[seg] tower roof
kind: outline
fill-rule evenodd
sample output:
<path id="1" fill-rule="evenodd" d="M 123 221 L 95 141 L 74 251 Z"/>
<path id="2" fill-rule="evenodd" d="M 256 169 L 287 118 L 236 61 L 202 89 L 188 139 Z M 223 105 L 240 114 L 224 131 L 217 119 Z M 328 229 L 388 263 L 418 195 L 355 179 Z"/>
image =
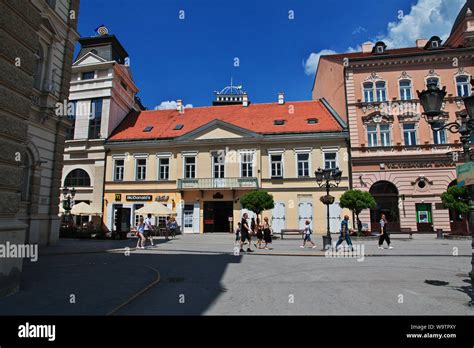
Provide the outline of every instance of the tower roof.
<path id="1" fill-rule="evenodd" d="M 461 23 L 466 15 L 468 8 L 472 10 L 474 13 L 474 0 L 467 0 L 466 3 L 461 10 L 457 17 L 455 21 L 452 29 L 451 34 L 452 35 Z"/>

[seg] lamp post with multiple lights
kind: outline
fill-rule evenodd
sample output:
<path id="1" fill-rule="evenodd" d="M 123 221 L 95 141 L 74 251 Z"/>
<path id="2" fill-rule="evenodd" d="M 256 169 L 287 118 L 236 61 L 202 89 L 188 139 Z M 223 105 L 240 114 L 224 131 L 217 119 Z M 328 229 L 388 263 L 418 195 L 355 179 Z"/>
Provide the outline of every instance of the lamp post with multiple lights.
<path id="1" fill-rule="evenodd" d="M 464 161 L 467 163 L 471 161 L 471 137 L 474 131 L 474 78 L 470 80 L 473 88 L 470 96 L 463 98 L 466 110 L 466 113 L 461 115 L 459 121 L 444 124 L 442 127 L 435 127 L 435 123 L 443 113 L 441 110 L 444 99 L 446 95 L 446 86 L 442 89 L 438 88 L 436 82 L 427 84 L 427 89 L 421 92 L 417 91 L 420 102 L 424 110 L 423 115 L 434 131 L 440 131 L 447 130 L 452 133 L 456 133 L 460 134 L 461 141 L 463 148 Z M 469 274 L 471 279 L 471 285 L 474 289 L 474 230 L 473 226 L 474 222 L 474 185 L 468 186 L 470 210 L 469 217 L 469 225 L 472 236 L 472 248 L 471 271 Z M 474 301 L 470 301 L 470 306 L 474 305 Z"/>
<path id="2" fill-rule="evenodd" d="M 331 168 L 323 169 L 319 168 L 315 173 L 317 183 L 319 187 L 326 189 L 326 195 L 320 198 L 321 202 L 327 206 L 327 232 L 326 236 L 323 236 L 323 249 L 325 250 L 331 247 L 332 239 L 331 241 L 330 222 L 330 211 L 329 206 L 334 203 L 335 198 L 330 195 L 330 189 L 338 187 L 341 181 L 342 175 L 342 171 L 337 168 Z"/>
<path id="3" fill-rule="evenodd" d="M 66 220 L 69 224 L 70 219 L 71 213 L 70 214 L 73 205 L 73 201 L 76 193 L 77 192 L 75 188 L 69 188 L 65 187 L 62 189 L 63 199 L 63 208 L 65 211 Z"/>

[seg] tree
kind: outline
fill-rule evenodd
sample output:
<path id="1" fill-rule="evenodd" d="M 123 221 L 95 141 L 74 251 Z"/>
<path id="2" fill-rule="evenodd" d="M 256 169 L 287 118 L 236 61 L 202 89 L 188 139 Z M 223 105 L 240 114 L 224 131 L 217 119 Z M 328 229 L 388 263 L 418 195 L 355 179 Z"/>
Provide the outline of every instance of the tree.
<path id="1" fill-rule="evenodd" d="M 465 215 L 464 221 L 465 220 L 468 228 L 467 231 L 469 231 L 469 223 L 468 221 L 470 208 L 469 203 L 469 195 L 468 188 L 464 186 L 465 187 L 459 187 L 455 185 L 448 188 L 447 192 L 444 192 L 441 196 L 442 204 L 445 209 L 451 209 L 455 211 L 459 214 Z"/>
<path id="2" fill-rule="evenodd" d="M 356 216 L 358 223 L 359 219 L 359 215 L 363 210 L 367 209 L 371 209 L 376 207 L 376 203 L 374 198 L 369 192 L 358 190 L 349 190 L 342 195 L 340 199 L 340 208 L 346 208 L 352 211 Z M 361 232 L 361 227 L 357 222 L 357 229 L 359 235 Z"/>
<path id="3" fill-rule="evenodd" d="M 265 191 L 257 190 L 259 191 L 253 191 L 242 196 L 240 200 L 243 208 L 251 211 L 258 215 L 260 215 L 263 211 L 273 209 L 274 207 L 274 200 L 272 195 Z"/>

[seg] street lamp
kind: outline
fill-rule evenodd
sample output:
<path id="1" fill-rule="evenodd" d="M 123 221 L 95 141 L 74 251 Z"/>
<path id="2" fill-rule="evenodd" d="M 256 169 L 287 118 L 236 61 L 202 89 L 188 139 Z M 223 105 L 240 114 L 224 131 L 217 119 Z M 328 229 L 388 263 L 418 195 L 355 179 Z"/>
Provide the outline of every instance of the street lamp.
<path id="1" fill-rule="evenodd" d="M 441 91 L 434 82 L 428 83 L 427 89 L 421 92 L 417 91 L 420 102 L 425 112 L 423 114 L 433 130 L 434 131 L 448 130 L 452 133 L 457 133 L 461 135 L 461 142 L 463 146 L 463 151 L 465 162 L 471 162 L 471 151 L 470 146 L 471 136 L 474 131 L 474 78 L 470 81 L 473 88 L 471 96 L 463 98 L 466 110 L 466 114 L 462 114 L 459 122 L 455 122 L 447 123 L 440 127 L 434 127 L 434 122 L 442 113 L 441 108 L 446 92 L 446 86 Z M 470 205 L 469 224 L 472 236 L 472 241 L 471 245 L 472 249 L 471 270 L 469 274 L 471 279 L 471 285 L 474 289 L 474 236 L 472 223 L 474 223 L 474 185 L 468 186 Z M 471 300 L 470 305 L 474 305 L 474 301 Z"/>
<path id="2" fill-rule="evenodd" d="M 65 210 L 65 214 L 67 218 L 66 220 L 69 222 L 70 216 L 70 212 L 72 208 L 72 202 L 75 196 L 76 192 L 77 192 L 75 188 L 70 189 L 66 187 L 65 186 L 62 190 L 63 198 L 63 209 Z"/>
<path id="3" fill-rule="evenodd" d="M 329 206 L 334 203 L 335 198 L 330 195 L 330 189 L 338 187 L 341 181 L 342 175 L 342 171 L 337 168 L 331 168 L 323 169 L 319 168 L 315 173 L 316 179 L 318 186 L 326 189 L 326 195 L 320 198 L 321 202 L 327 206 L 327 232 L 326 236 L 323 236 L 323 251 L 331 247 L 332 242 L 330 228 L 330 215 Z"/>

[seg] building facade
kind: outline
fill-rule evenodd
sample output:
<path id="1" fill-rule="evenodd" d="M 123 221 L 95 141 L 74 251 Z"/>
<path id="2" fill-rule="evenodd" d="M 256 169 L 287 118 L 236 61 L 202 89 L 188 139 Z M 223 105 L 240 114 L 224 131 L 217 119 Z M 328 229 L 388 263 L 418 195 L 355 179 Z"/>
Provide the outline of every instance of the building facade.
<path id="1" fill-rule="evenodd" d="M 219 102 L 215 106 L 184 109 L 180 100 L 176 110 L 157 110 L 131 113 L 110 137 L 106 144 L 107 156 L 105 186 L 104 223 L 112 230 L 129 230 L 137 221 L 136 210 L 154 201 L 163 202 L 177 214 L 177 221 L 184 233 L 231 232 L 244 212 L 255 215 L 243 209 L 239 198 L 251 191 L 260 189 L 268 191 L 274 196 L 275 208 L 263 214 L 270 217 L 274 230 L 278 232 L 284 228 L 301 228 L 306 220 L 310 220 L 316 233 L 324 233 L 326 224 L 326 207 L 318 200 L 326 192 L 317 186 L 313 173 L 319 168 L 340 168 L 343 172 L 343 179 L 339 187 L 332 192 L 337 201 L 341 194 L 348 189 L 347 132 L 345 123 L 325 100 L 301 102 L 285 102 L 281 93 L 277 103 L 263 104 L 251 104 L 246 93 L 235 90 L 230 98 L 218 93 Z M 335 232 L 339 230 L 340 218 L 343 213 L 337 204 L 331 208 L 331 229 Z"/>
<path id="2" fill-rule="evenodd" d="M 466 114 L 462 98 L 471 94 L 469 82 L 474 72 L 474 18 L 470 9 L 474 4 L 471 0 L 466 4 L 456 20 L 450 37 L 443 43 L 440 38 L 435 36 L 428 40 L 418 39 L 414 48 L 389 49 L 383 42 L 362 44 L 362 52 L 323 56 L 317 71 L 313 92 L 313 98 L 325 97 L 347 120 L 349 125 L 353 188 L 371 192 L 377 202 L 377 208 L 361 213 L 361 220 L 369 225 L 374 232 L 379 230 L 378 222 L 382 213 L 389 219 L 389 228 L 393 230 L 432 231 L 439 229 L 447 231 L 465 228 L 460 218 L 442 207 L 440 195 L 457 179 L 455 170 L 461 150 L 459 135 L 443 131 L 433 131 L 429 123 L 423 118 L 422 109 L 417 96 L 417 90 L 425 90 L 428 83 L 436 83 L 440 86 L 446 86 L 447 94 L 443 108 L 444 113 L 436 120 L 435 129 Z"/>
<path id="3" fill-rule="evenodd" d="M 55 112 L 55 107 L 58 102 L 66 99 L 68 95 L 72 57 L 75 43 L 78 37 L 76 30 L 79 4 L 79 0 L 18 1 L 5 0 L 0 1 L 1 25 L 0 69 L 2 76 L 0 84 L 0 125 L 1 167 L 3 178 L 0 188 L 0 244 L 11 243 L 16 244 L 31 243 L 43 245 L 53 243 L 57 239 L 59 229 L 58 206 L 62 152 L 64 144 L 64 136 L 69 122 Z M 0 263 L 0 296 L 13 292 L 18 289 L 23 259 L 3 259 Z"/>
<path id="4" fill-rule="evenodd" d="M 104 196 L 105 158 L 104 142 L 130 111 L 144 109 L 136 96 L 138 89 L 133 80 L 128 62 L 128 54 L 115 36 L 108 34 L 106 27 L 100 27 L 98 36 L 81 38 L 79 42 L 81 48 L 76 59 L 73 63 L 68 107 L 63 108 L 69 110 L 69 117 L 73 123 L 67 134 L 61 184 L 62 188 L 75 189 L 74 203 L 87 202 L 99 215 L 102 210 Z M 97 216 L 84 218 L 94 220 L 95 224 L 100 224 L 101 218 Z M 77 217 L 76 223 L 80 224 L 81 217 Z"/>

